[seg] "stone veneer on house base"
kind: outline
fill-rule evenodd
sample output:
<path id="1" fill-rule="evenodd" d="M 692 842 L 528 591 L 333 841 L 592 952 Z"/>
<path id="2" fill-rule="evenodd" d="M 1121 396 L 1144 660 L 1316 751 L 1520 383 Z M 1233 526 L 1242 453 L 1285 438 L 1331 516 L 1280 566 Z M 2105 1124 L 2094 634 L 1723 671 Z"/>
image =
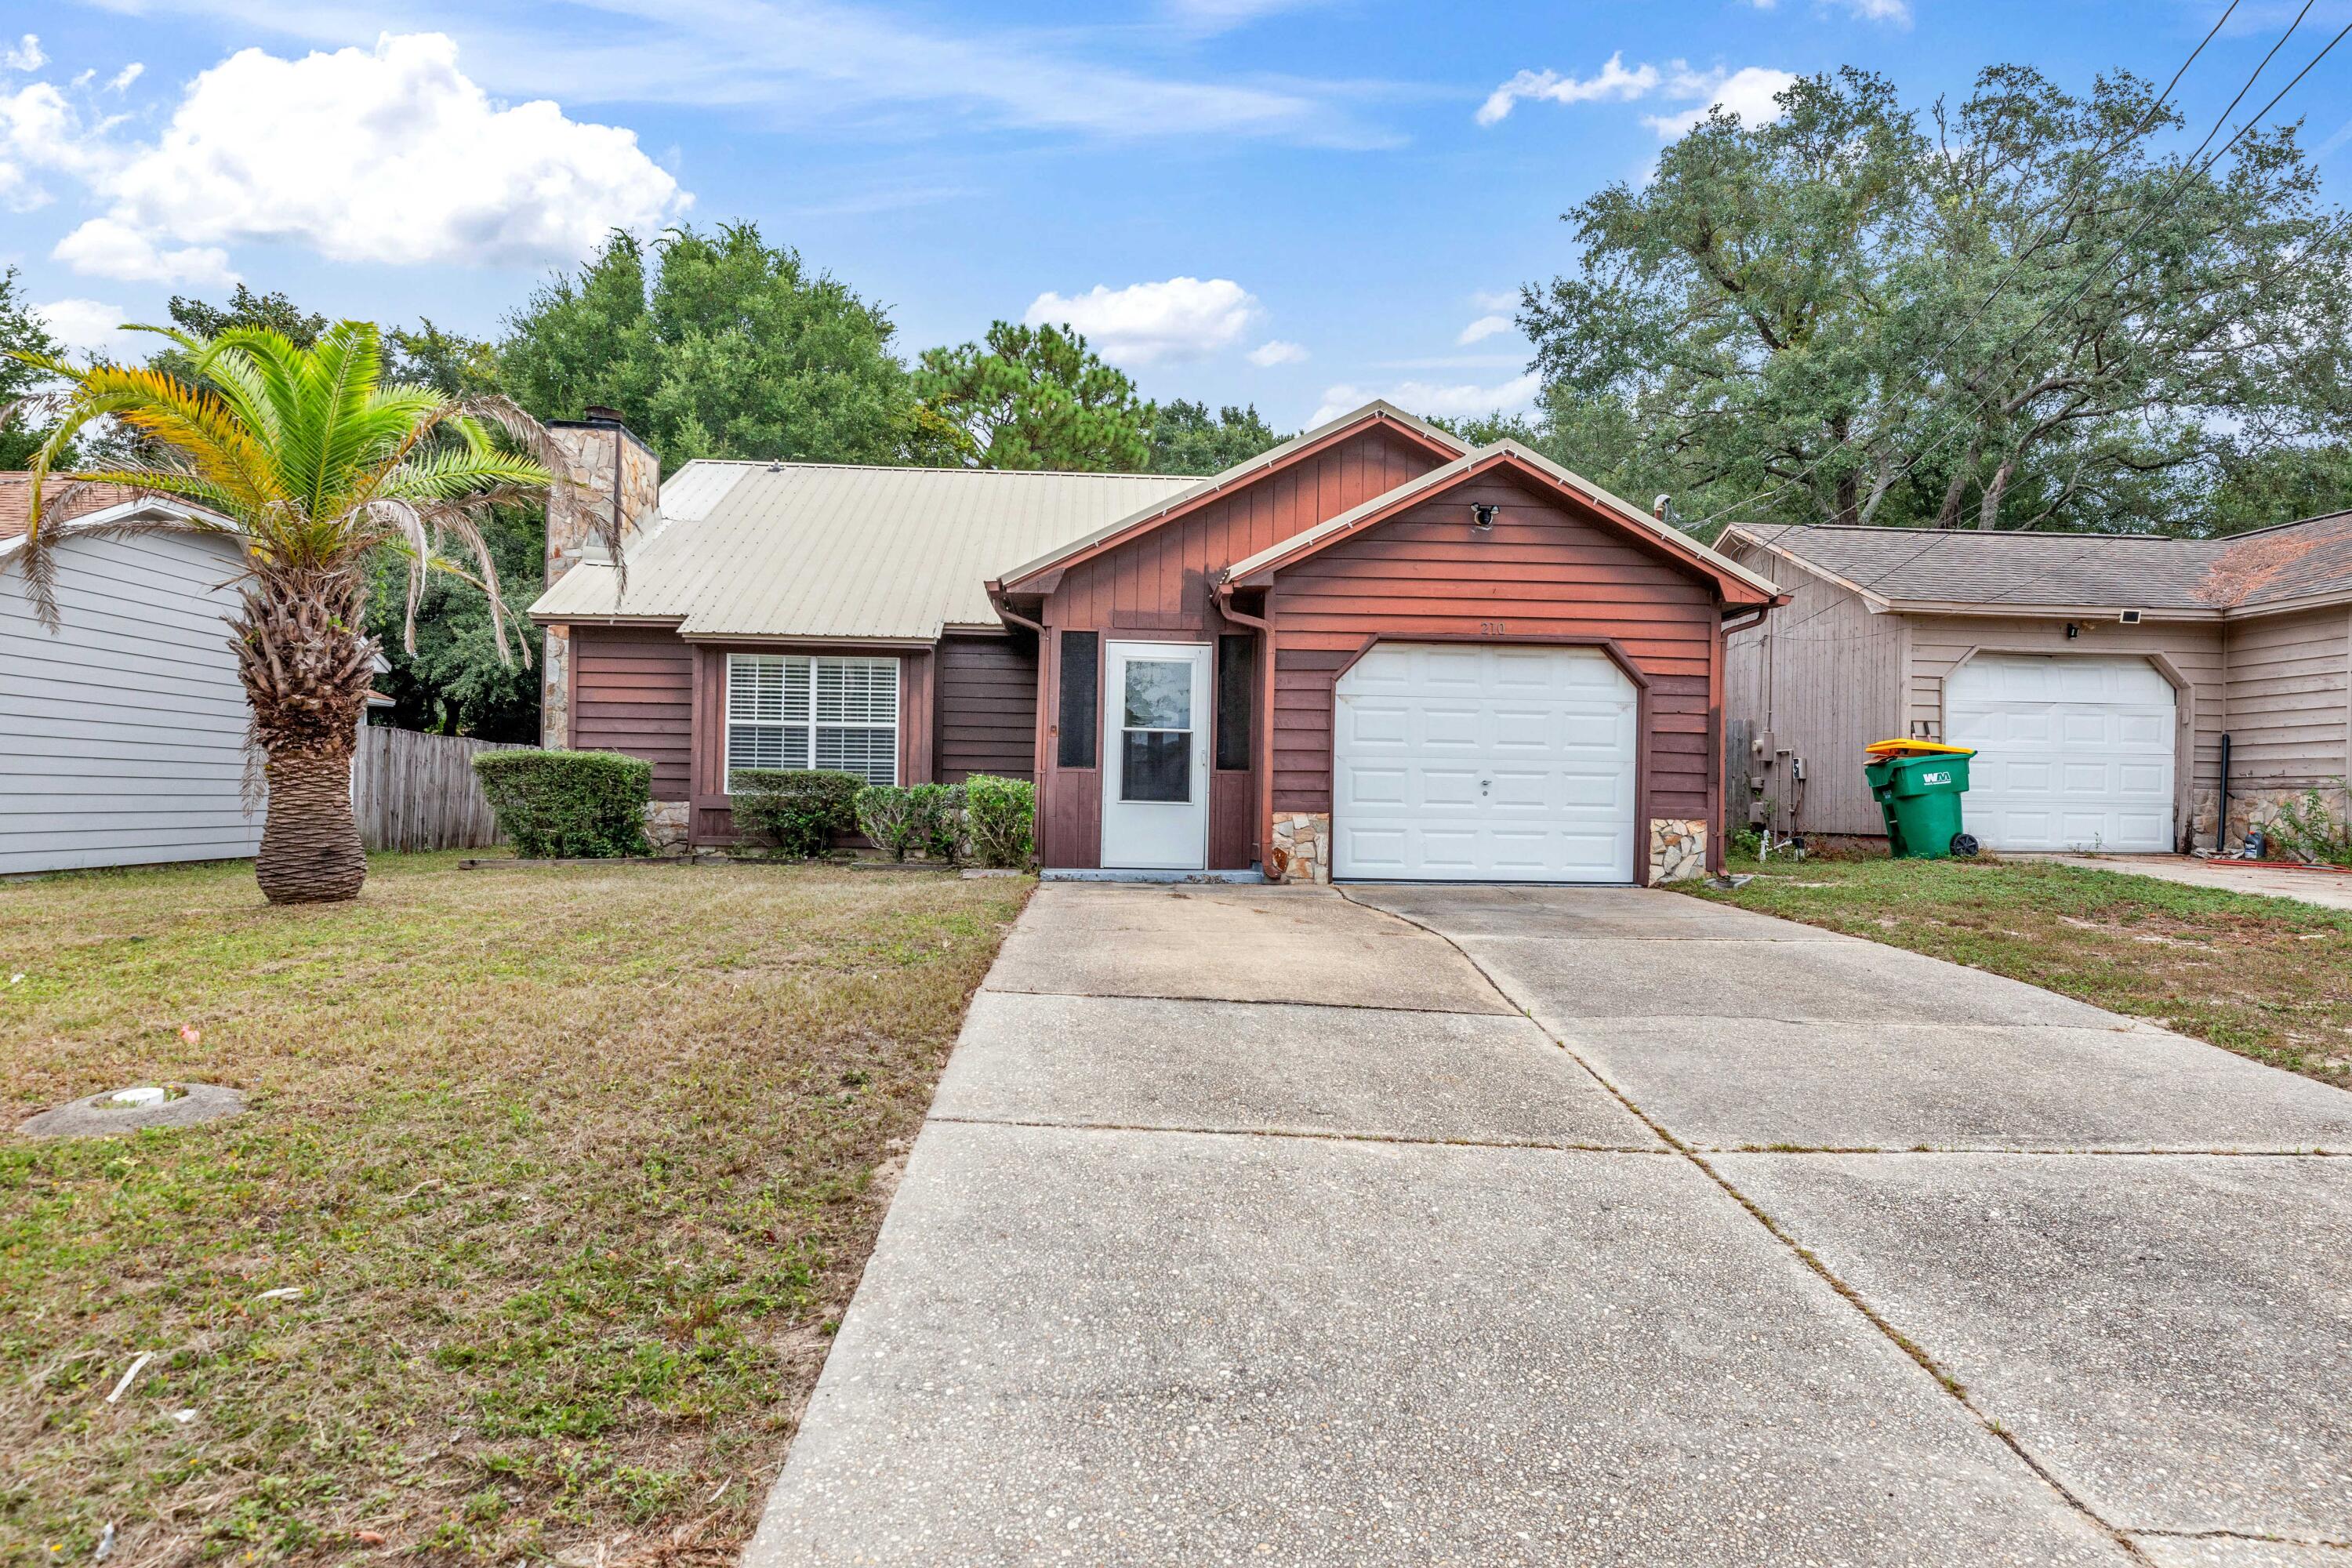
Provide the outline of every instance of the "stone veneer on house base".
<path id="1" fill-rule="evenodd" d="M 666 856 L 684 856 L 690 853 L 691 813 L 689 804 L 683 801 L 655 801 L 646 806 L 646 832 L 654 854 Z"/>
<path id="2" fill-rule="evenodd" d="M 1287 813 L 1274 816 L 1269 848 L 1265 860 L 1265 874 L 1270 882 L 1328 884 L 1330 878 L 1329 850 L 1330 819 L 1328 814 Z"/>
<path id="3" fill-rule="evenodd" d="M 1653 886 L 1701 878 L 1706 874 L 1706 826 L 1703 821 L 1685 819 L 1653 819 L 1650 824 L 1649 884 Z"/>

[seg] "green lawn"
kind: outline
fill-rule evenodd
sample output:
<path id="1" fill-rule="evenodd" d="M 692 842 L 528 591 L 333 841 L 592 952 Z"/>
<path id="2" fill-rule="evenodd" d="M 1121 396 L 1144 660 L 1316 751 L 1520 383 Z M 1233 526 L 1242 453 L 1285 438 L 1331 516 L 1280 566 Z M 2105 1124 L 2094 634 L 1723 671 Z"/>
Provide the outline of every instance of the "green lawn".
<path id="1" fill-rule="evenodd" d="M 899 1152 L 916 1130 L 968 1000 L 1028 892 L 1028 882 L 767 866 L 457 868 L 457 857 L 380 857 L 356 905 L 277 910 L 261 903 L 247 866 L 89 875 L 0 886 L 0 1069 L 8 1128 L 34 1110 L 113 1086 L 193 1079 L 247 1089 L 253 1111 L 202 1129 L 63 1142 L 0 1134 L 0 1560 L 88 1563 L 109 1521 L 121 1531 L 113 1563 L 329 1561 L 387 1552 L 447 1561 L 541 1555 L 727 1562 L 750 1529 L 877 1229 Z M 118 1405 L 105 1395 L 141 1352 L 156 1355 Z"/>
<path id="2" fill-rule="evenodd" d="M 1873 939 L 2016 978 L 2122 1013 L 2142 1016 L 2240 1053 L 2345 1087 L 2352 1087 L 2352 915 L 2284 900 L 2183 885 L 2117 872 L 1988 857 L 1972 862 L 1873 859 L 1738 862 L 1730 868 L 1757 878 L 1735 892 L 1698 889 L 1698 896 Z"/>

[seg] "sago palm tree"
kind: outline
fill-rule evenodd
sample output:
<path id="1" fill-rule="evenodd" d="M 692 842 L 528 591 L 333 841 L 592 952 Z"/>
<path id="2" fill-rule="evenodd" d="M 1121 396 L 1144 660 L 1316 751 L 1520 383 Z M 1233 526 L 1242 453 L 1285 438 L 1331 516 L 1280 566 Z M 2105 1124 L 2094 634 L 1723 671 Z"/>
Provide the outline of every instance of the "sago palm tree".
<path id="1" fill-rule="evenodd" d="M 376 549 L 396 549 L 408 560 L 407 640 L 428 571 L 452 572 L 486 590 L 502 658 L 509 657 L 496 566 L 477 522 L 488 506 L 531 498 L 550 483 L 544 430 L 503 398 L 460 403 L 426 387 L 384 381 L 380 332 L 367 322 L 344 321 L 303 349 L 276 332 L 237 328 L 208 340 L 158 327 L 191 357 L 191 377 L 102 363 L 80 367 L 49 355 L 13 354 L 69 384 L 50 396 L 59 419 L 33 461 L 26 572 L 42 618 L 57 625 L 46 489 L 55 481 L 119 485 L 199 507 L 211 517 L 142 519 L 112 526 L 116 532 L 169 530 L 234 533 L 246 551 L 241 605 L 231 616 L 232 642 L 252 711 L 247 742 L 266 781 L 267 816 L 257 869 L 260 889 L 274 903 L 353 899 L 367 869 L 350 800 L 350 772 L 378 645 L 366 632 L 367 557 Z M 78 433 L 101 418 L 127 426 L 133 457 L 52 473 Z M 453 540 L 467 558 L 464 564 L 442 552 Z M 494 441 L 494 425 L 526 454 Z"/>

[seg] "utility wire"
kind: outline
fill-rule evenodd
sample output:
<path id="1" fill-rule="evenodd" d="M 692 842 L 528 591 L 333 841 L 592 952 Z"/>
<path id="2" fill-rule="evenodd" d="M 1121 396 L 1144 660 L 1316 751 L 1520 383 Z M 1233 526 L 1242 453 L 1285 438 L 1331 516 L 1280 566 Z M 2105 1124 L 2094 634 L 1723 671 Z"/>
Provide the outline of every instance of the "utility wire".
<path id="1" fill-rule="evenodd" d="M 1930 360 L 1939 359 L 1954 346 L 1962 335 L 1978 321 L 2021 271 L 2024 264 L 2063 224 L 2053 224 L 2036 235 L 2019 250 L 1996 281 L 1993 289 L 1963 322 L 1957 328 L 1927 356 Z M 2123 141 L 2127 142 L 2145 132 L 2158 113 L 2168 106 L 2172 93 L 2191 66 L 2217 35 L 2241 1 L 2231 0 L 2230 5 L 2176 70 L 2165 88 Z M 1733 510 L 1742 510 L 1802 484 L 1828 460 L 1860 437 L 1848 435 L 1820 454 L 1796 474 L 1780 481 L 1761 497 L 1751 496 L 1736 504 L 1717 510 L 1685 527 L 1693 531 Z M 2252 87 L 2253 78 L 2240 90 L 2239 99 Z M 2257 79 L 2269 61 L 2268 56 L 2255 72 Z M 2293 25 L 2280 41 L 2281 46 L 2294 29 Z M 2209 132 L 2206 141 L 2210 142 L 2212 132 Z M 2234 109 L 2237 99 L 2229 106 Z"/>
<path id="2" fill-rule="evenodd" d="M 2206 172 L 2262 121 L 2352 31 L 2352 23 L 2340 30 L 2261 110 L 2248 119 L 2233 135 L 2200 165 L 2193 162 L 2211 142 L 2232 110 L 2241 102 L 2310 9 L 2315 0 L 2306 0 L 2302 11 L 2267 54 L 2198 147 L 2173 186 L 2126 237 L 2063 298 L 2053 303 L 2036 320 L 2002 344 L 1996 353 L 2006 353 L 2048 321 L 2056 312 L 2078 300 L 2152 223 L 2173 205 L 2192 178 Z M 1861 586 L 1866 592 L 1932 551 L 1951 535 L 1968 531 L 1937 529 L 1927 545 Z M 1897 479 L 1921 460 L 1956 438 L 1959 432 L 1957 428 L 1916 452 L 1895 472 Z M 1791 633 L 1827 610 L 1826 605 L 1780 631 Z M 2008 596 L 2005 593 L 1983 603 L 2000 603 Z M 1722 514 L 1717 511 L 1694 527 Z"/>

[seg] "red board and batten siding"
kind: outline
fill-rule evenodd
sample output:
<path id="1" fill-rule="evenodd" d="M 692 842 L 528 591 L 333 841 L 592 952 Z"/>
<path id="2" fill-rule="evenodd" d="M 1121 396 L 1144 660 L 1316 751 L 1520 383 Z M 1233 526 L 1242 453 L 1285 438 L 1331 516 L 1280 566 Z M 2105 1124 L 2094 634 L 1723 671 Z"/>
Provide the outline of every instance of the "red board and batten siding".
<path id="1" fill-rule="evenodd" d="M 672 631 L 663 628 L 580 626 L 572 630 L 570 744 L 578 749 L 620 752 L 654 763 L 653 799 L 682 802 L 691 794 L 690 764 L 694 701 L 692 649 Z"/>
<path id="2" fill-rule="evenodd" d="M 1636 821 L 1637 858 L 1645 858 L 1647 817 L 1716 820 L 1719 788 L 1714 759 L 1720 654 L 1720 613 L 1711 584 L 1611 527 L 1502 478 L 1486 478 L 1455 487 L 1365 533 L 1278 571 L 1266 600 L 1276 639 L 1272 765 L 1274 812 L 1328 813 L 1332 808 L 1334 682 L 1338 674 L 1374 639 L 1457 638 L 1499 641 L 1611 641 L 1647 681 L 1639 767 L 1643 795 Z M 1496 526 L 1483 533 L 1469 527 L 1470 508 L 1478 502 L 1500 506 Z"/>
<path id="3" fill-rule="evenodd" d="M 692 763 L 693 837 L 696 843 L 720 844 L 734 840 L 732 819 L 725 786 L 727 655 L 730 652 L 775 654 L 787 653 L 863 658 L 898 658 L 899 664 L 898 768 L 901 784 L 926 782 L 934 777 L 932 671 L 932 650 L 829 643 L 782 644 L 689 644 L 696 663 Z"/>
<path id="4" fill-rule="evenodd" d="M 1215 608 L 1210 582 L 1213 573 L 1435 468 L 1443 458 L 1391 430 L 1373 426 L 1070 569 L 1046 601 L 1044 619 L 1050 630 L 1094 630 L 1108 640 L 1202 641 L 1253 629 L 1226 620 Z M 1100 766 L 1059 768 L 1052 729 L 1058 704 L 1058 658 L 1046 658 L 1039 682 L 1038 710 L 1046 718 L 1035 749 L 1040 771 L 1041 860 L 1050 867 L 1091 868 L 1100 865 Z M 1209 867 L 1245 869 L 1259 858 L 1258 791 L 1255 772 L 1217 771 L 1211 775 Z M 1106 703 L 1098 725 L 1098 747 L 1116 732 L 1115 716 Z"/>
<path id="5" fill-rule="evenodd" d="M 1038 650 L 1035 637 L 1025 636 L 950 636 L 940 644 L 936 716 L 937 782 L 956 784 L 977 773 L 1027 780 L 1034 777 L 1038 704 Z"/>

